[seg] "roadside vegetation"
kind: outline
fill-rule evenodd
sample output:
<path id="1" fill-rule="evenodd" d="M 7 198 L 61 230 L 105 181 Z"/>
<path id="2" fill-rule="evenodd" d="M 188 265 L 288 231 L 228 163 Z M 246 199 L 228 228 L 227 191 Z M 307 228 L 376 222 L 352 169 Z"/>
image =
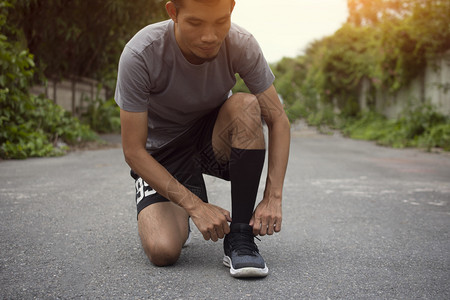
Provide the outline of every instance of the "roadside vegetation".
<path id="1" fill-rule="evenodd" d="M 53 156 L 63 154 L 67 147 L 62 142 L 72 144 L 83 141 L 95 139 L 96 135 L 87 125 L 81 124 L 79 120 L 75 118 L 58 106 L 54 105 L 52 101 L 41 96 L 35 96 L 29 93 L 33 77 L 36 73 L 36 66 L 32 56 L 18 41 L 11 41 L 5 34 L 0 34 L 0 106 L 1 110 L 0 117 L 0 157 L 5 158 L 24 158 L 36 156 Z M 9 31 L 9 36 L 18 35 L 16 29 L 7 25 L 7 16 L 4 12 L 12 6 L 9 2 L 1 1 L 0 6 L 2 13 L 0 17 L 0 28 L 2 33 Z"/>
<path id="2" fill-rule="evenodd" d="M 432 107 L 428 105 L 423 105 L 411 110 L 407 110 L 396 119 L 392 120 L 373 112 L 368 112 L 354 118 L 344 118 L 338 128 L 350 138 L 375 141 L 380 145 L 397 148 L 416 147 L 430 151 L 434 148 L 440 148 L 446 151 L 450 151 L 450 122 L 449 118 L 439 113 Z"/>
<path id="3" fill-rule="evenodd" d="M 395 119 L 388 119 L 376 111 L 375 94 L 379 91 L 395 93 L 407 85 L 425 69 L 426 65 L 450 50 L 450 2 L 435 0 L 422 1 L 382 0 L 348 0 L 349 20 L 334 35 L 312 42 L 306 50 L 304 55 L 294 58 L 285 58 L 272 67 L 276 76 L 275 86 L 283 98 L 287 114 L 291 122 L 301 118 L 325 132 L 329 129 L 338 129 L 351 138 L 373 140 L 382 145 L 394 147 L 418 147 L 428 149 L 438 147 L 450 152 L 450 118 L 441 114 L 424 99 L 420 105 L 410 106 Z M 363 79 L 370 82 L 370 88 L 367 92 L 367 108 L 360 107 L 358 99 Z M 450 97 L 450 82 L 439 87 Z"/>
<path id="4" fill-rule="evenodd" d="M 112 99 L 86 99 L 87 109 L 78 119 L 45 97 L 32 95 L 29 91 L 31 86 L 37 84 L 45 85 L 48 77 L 54 80 L 75 77 L 89 77 L 97 80 L 110 91 L 114 89 L 117 63 L 124 44 L 136 31 L 147 24 L 164 18 L 164 3 L 160 1 L 137 0 L 132 2 L 124 0 L 106 1 L 100 0 L 84 1 L 34 0 L 29 1 L 11 0 L 0 0 L 0 158 L 9 159 L 62 155 L 72 147 L 77 147 L 88 142 L 99 141 L 97 133 L 116 132 L 120 130 L 119 110 Z"/>
<path id="5" fill-rule="evenodd" d="M 72 147 L 91 141 L 98 141 L 98 133 L 120 132 L 119 110 L 112 98 L 115 83 L 117 63 L 124 45 L 132 35 L 145 25 L 165 18 L 164 1 L 153 0 L 79 1 L 39 0 L 22 1 L 16 0 L 0 0 L 0 158 L 7 159 L 62 155 Z M 322 131 L 339 130 L 351 138 L 373 140 L 382 145 L 394 147 L 418 147 L 430 150 L 436 147 L 450 151 L 450 118 L 439 113 L 436 108 L 426 103 L 408 108 L 396 120 L 388 119 L 375 110 L 375 94 L 379 90 L 395 93 L 423 71 L 428 63 L 450 49 L 450 2 L 437 0 L 420 1 L 416 0 L 348 0 L 349 19 L 334 35 L 312 42 L 301 56 L 283 59 L 272 66 L 276 78 L 275 85 L 283 100 L 286 112 L 291 122 L 301 118 Z M 87 77 L 95 79 L 109 91 L 107 99 L 85 99 L 87 110 L 77 118 L 44 97 L 30 94 L 29 89 L 34 84 L 46 84 L 47 78 L 57 80 L 72 77 Z M 360 107 L 358 99 L 362 80 L 370 81 L 366 108 Z M 239 79 L 234 91 L 246 91 L 245 84 Z M 440 89 L 450 93 L 450 86 L 444 84 Z"/>

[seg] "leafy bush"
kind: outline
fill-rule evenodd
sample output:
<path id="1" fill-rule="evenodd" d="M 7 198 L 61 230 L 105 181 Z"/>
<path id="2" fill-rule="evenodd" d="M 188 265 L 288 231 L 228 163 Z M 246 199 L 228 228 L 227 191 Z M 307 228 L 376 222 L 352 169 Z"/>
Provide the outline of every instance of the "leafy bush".
<path id="1" fill-rule="evenodd" d="M 332 128 L 334 127 L 335 123 L 335 115 L 331 106 L 326 106 L 320 110 L 310 115 L 307 120 L 310 125 L 316 126 L 320 127 L 325 126 Z"/>
<path id="2" fill-rule="evenodd" d="M 379 114 L 372 112 L 368 112 L 359 117 L 351 118 L 344 120 L 341 129 L 343 134 L 355 139 L 372 140 L 377 140 L 386 134 L 387 122 L 386 118 Z"/>
<path id="3" fill-rule="evenodd" d="M 348 119 L 344 121 L 341 129 L 344 134 L 355 139 L 372 140 L 377 142 L 378 144 L 397 148 L 412 147 L 420 147 L 429 150 L 434 147 L 440 147 L 447 151 L 450 151 L 450 118 L 444 116 L 440 114 L 430 105 L 423 105 L 413 109 L 406 110 L 402 113 L 401 117 L 395 120 L 389 120 L 377 113 L 370 112 L 363 114 L 360 118 Z"/>
<path id="4" fill-rule="evenodd" d="M 296 101 L 291 105 L 287 108 L 285 110 L 289 120 L 291 123 L 300 118 L 306 118 L 308 115 L 308 111 L 306 107 L 300 100 Z"/>
<path id="5" fill-rule="evenodd" d="M 87 125 L 83 125 L 60 107 L 44 97 L 31 95 L 28 91 L 35 69 L 33 57 L 20 43 L 10 43 L 5 35 L 0 34 L 0 158 L 23 158 L 35 156 L 49 156 L 62 154 L 66 148 L 57 146 L 59 139 L 69 143 L 74 143 L 84 140 L 91 140 L 97 138 Z M 0 1 L 1 12 L 0 17 L 0 28 L 2 33 L 6 23 L 6 8 L 10 6 L 7 1 Z"/>
<path id="6" fill-rule="evenodd" d="M 295 103 L 301 95 L 300 93 L 300 89 L 305 78 L 306 74 L 306 70 L 304 62 L 302 56 L 297 58 L 283 58 L 282 60 L 272 67 L 275 76 L 275 80 L 274 84 L 276 87 L 279 94 L 282 95 L 285 107 L 288 109 L 292 106 L 297 104 Z"/>
<path id="7" fill-rule="evenodd" d="M 120 117 L 120 109 L 117 105 L 114 99 L 104 100 L 98 97 L 94 100 L 90 99 L 85 99 L 85 101 L 89 103 L 87 111 L 83 114 L 81 118 L 83 122 L 87 124 L 94 130 L 99 133 L 119 133 L 121 128 Z"/>
<path id="8" fill-rule="evenodd" d="M 433 127 L 428 131 L 426 135 L 422 136 L 418 139 L 417 143 L 420 147 L 424 147 L 428 149 L 428 150 L 435 147 L 441 147 L 446 151 L 450 151 L 450 126 L 449 122 L 440 124 Z"/>
<path id="9" fill-rule="evenodd" d="M 41 96 L 27 95 L 24 93 L 18 101 L 20 105 L 12 101 L 0 101 L 2 109 L 0 116 L 0 157 L 5 158 L 17 158 L 21 159 L 31 157 L 55 156 L 64 154 L 67 147 L 59 147 L 58 142 L 63 141 L 71 145 L 84 141 L 95 140 L 98 136 L 86 125 L 81 124 L 79 120 L 73 117 L 69 113 L 53 103 L 52 101 Z"/>

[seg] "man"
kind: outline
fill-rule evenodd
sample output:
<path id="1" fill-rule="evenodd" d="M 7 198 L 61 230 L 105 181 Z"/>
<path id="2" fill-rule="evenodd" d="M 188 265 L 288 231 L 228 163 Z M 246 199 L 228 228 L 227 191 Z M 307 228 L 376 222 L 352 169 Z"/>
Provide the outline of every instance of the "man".
<path id="1" fill-rule="evenodd" d="M 231 0 L 171 0 L 166 5 L 170 20 L 147 26 L 134 36 L 126 46 L 121 57 L 115 99 L 121 109 L 122 141 L 125 159 L 131 168 L 131 174 L 136 182 L 136 198 L 138 214 L 138 228 L 143 247 L 150 261 L 157 266 L 169 265 L 176 262 L 189 235 L 189 216 L 206 240 L 217 241 L 224 238 L 225 263 L 233 277 L 262 277 L 268 275 L 268 269 L 254 242 L 254 235 L 270 235 L 281 230 L 281 205 L 283 184 L 288 158 L 290 134 L 288 121 L 272 83 L 274 78 L 256 41 L 247 31 L 230 22 L 235 2 Z M 232 215 L 223 208 L 208 203 L 202 174 L 207 174 L 231 181 Z M 266 121 L 269 131 L 268 175 L 263 199 L 253 211 L 265 155 L 265 145 L 261 117 Z M 230 96 L 238 72 L 253 94 L 240 93 Z"/>

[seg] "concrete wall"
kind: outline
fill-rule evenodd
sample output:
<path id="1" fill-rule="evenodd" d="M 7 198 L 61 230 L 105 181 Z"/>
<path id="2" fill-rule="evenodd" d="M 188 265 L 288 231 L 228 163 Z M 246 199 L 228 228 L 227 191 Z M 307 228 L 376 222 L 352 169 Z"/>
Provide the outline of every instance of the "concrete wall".
<path id="1" fill-rule="evenodd" d="M 430 63 L 427 68 L 426 74 L 425 89 L 425 99 L 430 99 L 431 103 L 439 107 L 441 112 L 447 115 L 450 115 L 450 51 L 446 51 L 448 52 L 439 59 L 435 61 L 437 69 L 433 67 Z"/>
<path id="2" fill-rule="evenodd" d="M 390 118 L 395 118 L 407 108 L 412 106 L 416 106 L 427 102 L 433 105 L 444 115 L 450 116 L 450 51 L 447 51 L 445 54 L 433 61 L 429 61 L 425 70 L 420 75 L 410 82 L 410 84 L 393 94 L 383 90 L 376 90 L 373 101 L 376 110 Z M 361 82 L 360 89 L 359 103 L 362 110 L 368 110 L 370 99 L 369 92 L 371 88 L 371 83 L 367 78 Z"/>
<path id="3" fill-rule="evenodd" d="M 99 83 L 94 80 L 86 78 L 74 78 L 76 79 L 69 80 L 55 81 L 49 80 L 47 86 L 35 86 L 31 88 L 30 92 L 37 95 L 39 94 L 43 94 L 48 98 L 52 100 L 66 110 L 73 113 L 75 115 L 80 115 L 86 108 L 89 104 L 85 100 L 86 98 L 93 99 L 98 98 L 106 99 L 107 94 L 105 89 L 99 89 Z"/>

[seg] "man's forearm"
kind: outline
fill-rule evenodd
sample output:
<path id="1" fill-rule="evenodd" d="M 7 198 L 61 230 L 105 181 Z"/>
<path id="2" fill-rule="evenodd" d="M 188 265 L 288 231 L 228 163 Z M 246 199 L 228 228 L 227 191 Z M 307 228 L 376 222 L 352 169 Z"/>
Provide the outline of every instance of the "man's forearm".
<path id="1" fill-rule="evenodd" d="M 281 103 L 277 91 L 273 85 L 261 93 L 256 95 L 260 104 L 262 117 L 264 118 L 268 126 L 269 132 L 269 139 L 268 172 L 264 197 L 266 199 L 278 199 L 281 201 L 283 185 L 289 156 L 290 138 L 290 125 Z"/>
<path id="2" fill-rule="evenodd" d="M 288 161 L 290 144 L 290 132 L 289 123 L 285 121 L 278 121 L 280 122 L 275 122 L 271 125 L 268 125 L 269 133 L 269 141 L 268 146 L 269 150 L 268 159 L 268 171 L 265 190 L 264 193 L 264 198 L 281 201 L 284 181 Z"/>

